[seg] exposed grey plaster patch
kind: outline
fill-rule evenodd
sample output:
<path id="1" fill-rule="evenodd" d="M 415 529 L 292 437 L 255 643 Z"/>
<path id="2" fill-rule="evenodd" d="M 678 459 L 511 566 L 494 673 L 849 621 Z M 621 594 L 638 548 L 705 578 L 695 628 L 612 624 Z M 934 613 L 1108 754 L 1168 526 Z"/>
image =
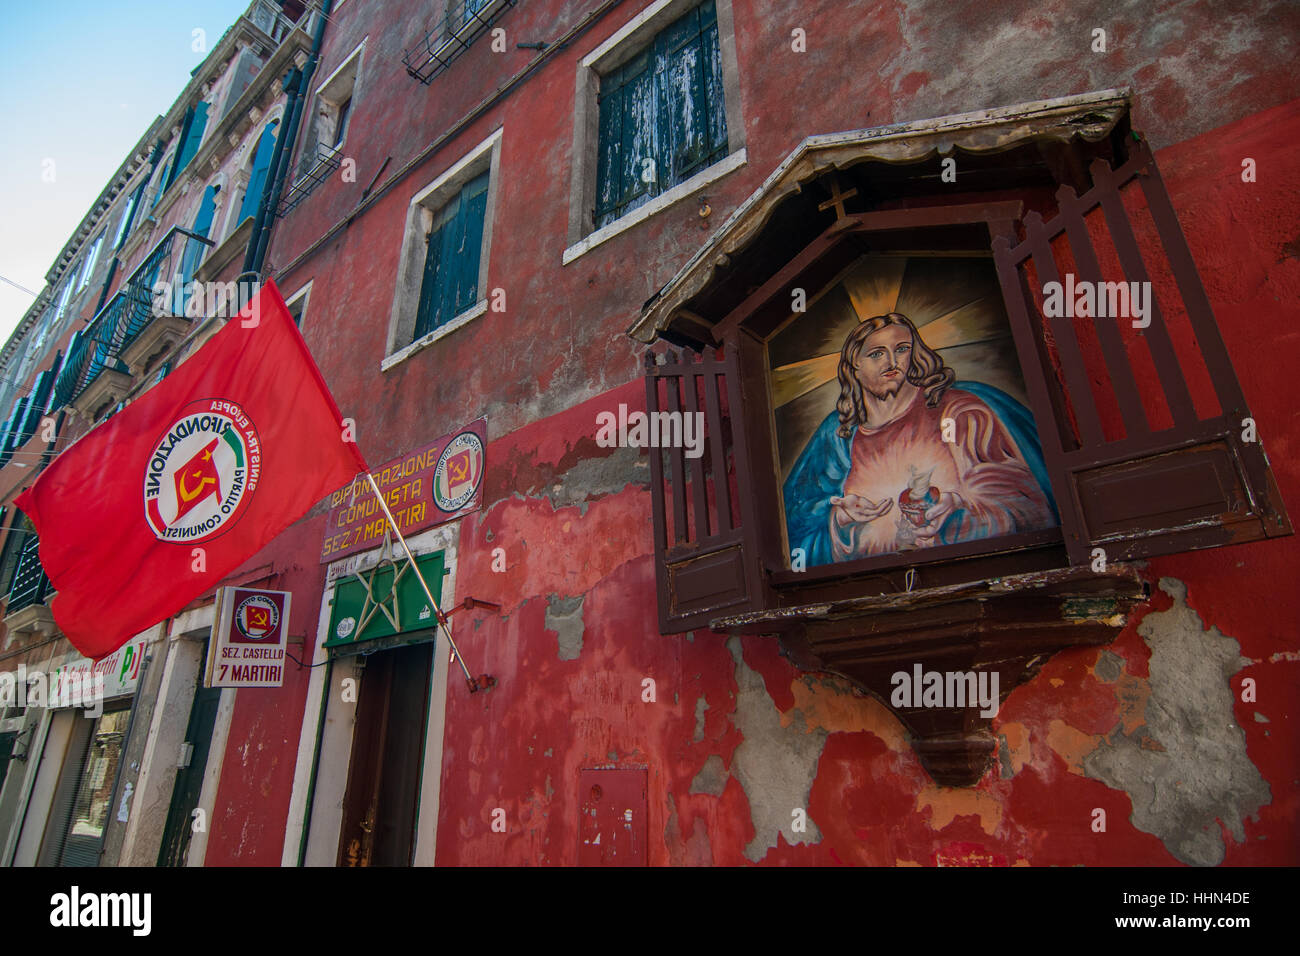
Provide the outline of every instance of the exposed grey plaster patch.
<path id="1" fill-rule="evenodd" d="M 1148 613 L 1137 629 L 1151 650 L 1145 726 L 1130 736 L 1116 730 L 1083 760 L 1085 774 L 1129 793 L 1133 806 L 1132 823 L 1139 829 L 1157 836 L 1178 860 L 1193 865 L 1218 865 L 1226 852 L 1220 821 L 1238 843 L 1245 840 L 1244 820 L 1272 801 L 1270 787 L 1248 757 L 1244 732 L 1234 719 L 1231 677 L 1251 661 L 1241 656 L 1238 642 L 1215 628 L 1206 629 L 1199 615 L 1186 604 L 1186 585 L 1177 579 L 1165 577 L 1158 584 L 1174 601 L 1170 610 Z"/>
<path id="2" fill-rule="evenodd" d="M 609 751 L 607 754 L 608 761 L 612 762 L 616 762 L 618 758 L 617 751 Z"/>
<path id="3" fill-rule="evenodd" d="M 1265 723 L 1270 723 L 1269 719 L 1260 713 L 1256 711 L 1253 716 L 1256 722 Z"/>
<path id="4" fill-rule="evenodd" d="M 745 791 L 750 807 L 755 836 L 745 848 L 745 857 L 754 862 L 760 861 L 777 842 L 778 833 L 783 834 L 788 844 L 816 844 L 823 836 L 810 814 L 807 818 L 805 833 L 792 833 L 793 811 L 797 808 L 807 810 L 810 793 L 827 736 L 826 730 L 818 729 L 806 733 L 798 729 L 807 725 L 803 719 L 792 720 L 787 728 L 781 725 L 781 716 L 760 675 L 744 663 L 740 639 L 734 635 L 726 644 L 736 664 L 736 706 L 733 721 L 744 738 L 732 757 L 731 771 Z"/>
<path id="5" fill-rule="evenodd" d="M 649 459 L 637 448 L 621 448 L 604 457 L 582 459 L 561 476 L 545 493 L 555 510 L 576 505 L 584 517 L 591 498 L 621 492 L 629 484 L 647 485 L 649 481 Z"/>
<path id="6" fill-rule="evenodd" d="M 728 775 L 720 757 L 712 754 L 692 781 L 688 792 L 692 794 L 702 793 L 720 797 L 725 787 Z"/>
<path id="7" fill-rule="evenodd" d="M 693 739 L 694 742 L 703 742 L 705 730 L 705 713 L 709 708 L 705 696 L 702 695 L 697 698 L 695 708 L 695 727 Z"/>
<path id="8" fill-rule="evenodd" d="M 1124 661 L 1120 656 L 1107 649 L 1102 651 L 1094 667 L 1094 673 L 1099 680 L 1108 683 L 1116 681 L 1123 671 Z"/>
<path id="9" fill-rule="evenodd" d="M 548 800 L 552 798 L 555 792 L 552 782 L 551 775 L 546 775 L 545 788 L 545 793 Z"/>
<path id="10" fill-rule="evenodd" d="M 998 737 L 999 742 L 998 753 L 998 758 L 1000 770 L 1000 775 L 1002 779 L 1011 779 L 1014 775 L 1014 771 L 1011 759 L 1009 746 L 1005 736 L 1000 734 Z"/>
<path id="11" fill-rule="evenodd" d="M 485 532 L 485 540 L 490 543 L 494 540 L 495 536 L 493 531 L 490 527 Z"/>
<path id="12" fill-rule="evenodd" d="M 583 612 L 584 596 L 566 597 L 562 598 L 551 593 L 547 598 L 548 604 L 545 614 L 545 628 L 557 632 L 558 656 L 560 660 L 576 660 L 582 650 L 584 633 Z"/>
<path id="13" fill-rule="evenodd" d="M 548 748 L 544 751 L 543 755 L 547 757 L 553 757 L 553 748 Z"/>
<path id="14" fill-rule="evenodd" d="M 485 505 L 482 510 L 486 515 L 504 501 L 525 501 L 534 497 L 546 497 L 554 510 L 577 506 L 584 517 L 591 499 L 620 492 L 629 484 L 649 487 L 649 461 L 640 448 L 620 448 L 604 456 L 581 459 L 562 474 L 548 476 L 543 482 L 534 482 L 526 488 L 517 488 L 510 494 Z"/>

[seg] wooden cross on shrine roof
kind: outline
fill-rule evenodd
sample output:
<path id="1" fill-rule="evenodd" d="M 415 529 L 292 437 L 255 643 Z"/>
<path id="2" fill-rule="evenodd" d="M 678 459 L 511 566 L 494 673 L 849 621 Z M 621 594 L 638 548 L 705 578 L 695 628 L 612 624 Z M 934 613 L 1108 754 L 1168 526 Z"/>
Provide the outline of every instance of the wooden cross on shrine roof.
<path id="1" fill-rule="evenodd" d="M 821 202 L 818 206 L 819 211 L 824 211 L 834 206 L 837 221 L 846 217 L 847 213 L 844 206 L 844 201 L 854 197 L 859 193 L 855 186 L 846 191 L 841 191 L 841 184 L 838 176 L 831 176 L 830 181 L 831 199 Z"/>

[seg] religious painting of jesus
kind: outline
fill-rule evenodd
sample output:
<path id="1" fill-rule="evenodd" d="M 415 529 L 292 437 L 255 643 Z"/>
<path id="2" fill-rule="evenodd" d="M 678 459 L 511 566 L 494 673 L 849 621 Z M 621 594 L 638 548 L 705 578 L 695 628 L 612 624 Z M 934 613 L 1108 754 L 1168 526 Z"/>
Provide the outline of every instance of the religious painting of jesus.
<path id="1" fill-rule="evenodd" d="M 778 444 L 784 475 L 782 491 L 789 548 L 809 567 L 1053 528 L 1059 521 L 1033 420 L 1024 402 L 1024 390 L 996 280 L 989 260 L 969 256 L 867 255 L 827 286 L 803 314 L 794 317 L 769 343 Z"/>

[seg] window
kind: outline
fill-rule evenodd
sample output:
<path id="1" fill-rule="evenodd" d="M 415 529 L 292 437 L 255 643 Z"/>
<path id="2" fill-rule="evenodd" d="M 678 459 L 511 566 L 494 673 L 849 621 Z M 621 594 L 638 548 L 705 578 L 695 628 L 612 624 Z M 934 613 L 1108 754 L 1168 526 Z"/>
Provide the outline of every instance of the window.
<path id="1" fill-rule="evenodd" d="M 716 11 L 713 0 L 709 0 L 659 32 L 649 47 L 601 80 L 599 98 L 599 148 L 595 225 L 600 228 L 725 156 L 728 145 Z"/>
<path id="2" fill-rule="evenodd" d="M 286 306 L 296 325 L 301 328 L 311 290 L 312 284 L 311 282 L 293 294 L 286 300 Z"/>
<path id="3" fill-rule="evenodd" d="M 314 135 L 307 138 L 307 144 L 314 144 L 314 148 L 304 149 L 302 159 L 304 170 L 309 170 L 323 156 L 338 151 L 344 143 L 353 109 L 365 40 L 347 58 L 317 89 L 317 108 L 314 123 Z"/>
<path id="4" fill-rule="evenodd" d="M 745 162 L 730 0 L 658 0 L 580 61 L 577 89 L 569 239 L 564 262 L 680 200 Z"/>
<path id="5" fill-rule="evenodd" d="M 174 152 L 163 163 L 154 179 L 155 187 L 155 191 L 150 206 L 151 210 L 156 207 L 162 196 L 166 190 L 166 185 L 169 180 L 170 170 L 175 158 Z"/>
<path id="6" fill-rule="evenodd" d="M 346 135 L 347 123 L 353 101 L 350 95 L 344 102 L 340 104 L 337 111 L 336 126 L 332 146 L 336 148 L 341 146 Z"/>
<path id="7" fill-rule="evenodd" d="M 206 124 L 209 104 L 201 101 L 190 108 L 185 117 L 181 131 L 175 161 L 171 166 L 163 188 L 163 192 L 171 185 L 194 157 L 202 142 Z"/>
<path id="8" fill-rule="evenodd" d="M 418 338 L 445 324 L 476 302 L 488 178 L 485 171 L 469 183 L 434 217 L 432 229 L 426 239 L 426 254 L 414 336 Z"/>
<path id="9" fill-rule="evenodd" d="M 144 191 L 147 185 L 147 181 L 140 183 L 131 194 L 123 211 L 113 242 L 114 251 L 119 250 L 130 234 L 136 212 Z"/>
<path id="10" fill-rule="evenodd" d="M 498 130 L 413 198 L 407 220 L 389 335 L 389 355 L 384 362 L 384 369 L 487 311 L 487 272 L 502 132 Z"/>
<path id="11" fill-rule="evenodd" d="M 84 259 L 80 277 L 77 281 L 77 291 L 79 292 L 87 286 L 95 269 L 104 236 L 102 232 L 89 246 Z"/>
<path id="12" fill-rule="evenodd" d="M 265 188 L 276 140 L 279 120 L 274 120 L 266 126 L 260 137 L 255 151 L 248 185 L 240 209 L 236 226 L 245 219 L 255 217 Z"/>

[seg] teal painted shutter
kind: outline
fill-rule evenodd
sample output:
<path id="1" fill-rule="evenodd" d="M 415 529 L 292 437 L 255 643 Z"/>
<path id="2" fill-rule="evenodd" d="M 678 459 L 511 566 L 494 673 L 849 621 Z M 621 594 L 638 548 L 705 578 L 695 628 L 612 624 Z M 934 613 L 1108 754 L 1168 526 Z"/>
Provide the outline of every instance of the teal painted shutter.
<path id="1" fill-rule="evenodd" d="M 170 184 L 170 172 L 176 156 L 172 155 L 164 164 L 158 176 L 158 188 L 153 197 L 151 204 L 151 209 L 156 206 Z"/>
<path id="2" fill-rule="evenodd" d="M 442 227 L 435 227 L 426 238 L 427 249 L 416 323 L 414 338 L 418 339 L 433 329 L 437 311 L 436 304 L 439 294 L 437 284 L 437 277 L 442 241 Z"/>
<path id="3" fill-rule="evenodd" d="M 53 372 L 51 368 L 41 372 L 37 378 L 31 393 L 29 405 L 19 435 L 18 444 L 25 442 L 37 431 L 41 419 L 44 415 L 49 401 L 49 397 L 53 382 Z"/>
<path id="4" fill-rule="evenodd" d="M 442 229 L 437 282 L 436 316 L 432 328 L 444 325 L 455 313 L 455 291 L 459 266 L 459 254 L 463 239 L 464 221 L 462 213 L 464 192 L 458 194 L 448 205 L 449 217 Z"/>
<path id="5" fill-rule="evenodd" d="M 241 223 L 245 219 L 255 216 L 264 190 L 275 143 L 278 121 L 267 125 L 260 138 L 255 153 L 248 187 L 241 205 L 237 223 Z"/>
<path id="6" fill-rule="evenodd" d="M 602 79 L 598 107 L 597 193 L 594 226 L 604 226 L 724 157 L 728 151 L 721 63 L 715 3 L 709 0 L 664 28 L 642 53 Z"/>
<path id="7" fill-rule="evenodd" d="M 168 185 L 175 180 L 178 175 L 188 164 L 197 152 L 203 136 L 209 104 L 205 102 L 198 102 L 187 114 L 185 124 L 181 134 L 181 144 L 176 155 L 176 159 L 171 168 Z"/>
<path id="8" fill-rule="evenodd" d="M 140 200 L 147 183 L 143 181 L 133 192 L 129 198 L 113 241 L 113 247 L 115 251 L 120 249 L 128 235 Z"/>
<path id="9" fill-rule="evenodd" d="M 621 174 L 623 166 L 622 148 L 623 88 L 619 86 L 606 91 L 602 90 L 599 97 L 597 185 L 596 204 L 594 212 L 594 226 L 598 228 L 611 221 L 611 213 L 623 191 Z"/>
<path id="10" fill-rule="evenodd" d="M 215 188 L 210 185 L 204 191 L 191 231 L 206 237 L 211 227 L 215 211 Z M 207 247 L 196 240 L 187 238 L 185 251 L 182 258 L 180 280 L 183 286 L 188 284 L 193 278 Z M 188 302 L 188 294 L 182 297 L 182 302 Z"/>
<path id="11" fill-rule="evenodd" d="M 477 302 L 477 297 L 489 173 L 485 172 L 466 185 L 462 192 L 461 225 L 461 242 L 458 254 L 457 289 L 454 308 L 449 318 L 472 307 Z"/>
<path id="12" fill-rule="evenodd" d="M 429 236 L 414 338 L 420 338 L 476 304 L 489 174 L 484 172 L 470 182 L 435 215 L 433 228 Z"/>
<path id="13" fill-rule="evenodd" d="M 622 189 L 615 218 L 639 206 L 656 194 L 656 185 L 665 173 L 660 164 L 658 112 L 654 94 L 654 60 L 648 51 L 628 64 L 629 72 L 625 80 L 623 120 L 621 133 L 623 164 L 620 172 Z"/>

